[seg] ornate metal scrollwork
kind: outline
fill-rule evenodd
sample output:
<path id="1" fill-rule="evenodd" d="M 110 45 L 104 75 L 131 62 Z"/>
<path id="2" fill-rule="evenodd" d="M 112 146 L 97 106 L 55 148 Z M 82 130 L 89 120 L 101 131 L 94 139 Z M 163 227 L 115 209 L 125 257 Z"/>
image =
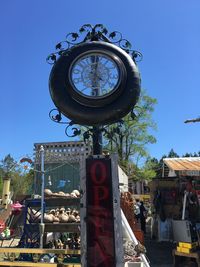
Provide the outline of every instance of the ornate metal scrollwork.
<path id="1" fill-rule="evenodd" d="M 93 127 L 89 127 L 85 126 L 81 128 L 74 122 L 72 121 L 62 121 L 62 117 L 61 112 L 57 109 L 53 109 L 49 112 L 49 116 L 51 120 L 57 123 L 63 124 L 67 124 L 67 125 L 65 129 L 65 134 L 69 137 L 74 137 L 82 135 L 83 139 L 83 140 L 86 144 L 90 138 L 92 138 L 94 131 L 96 131 Z M 117 122 L 115 127 L 113 127 L 112 131 L 108 130 L 109 125 L 106 125 L 102 126 L 98 129 L 102 134 L 104 136 L 109 140 L 112 140 L 113 136 L 113 134 L 118 133 L 119 133 L 124 122 L 122 119 Z M 137 116 L 132 109 L 131 113 L 131 117 L 130 119 L 134 120 Z"/>
<path id="2" fill-rule="evenodd" d="M 80 44 L 84 42 L 97 41 L 102 41 L 111 43 L 116 45 L 127 52 L 132 58 L 133 60 L 137 62 L 142 60 L 142 55 L 141 53 L 137 51 L 132 49 L 132 45 L 131 44 L 128 40 L 123 38 L 121 33 L 117 31 L 114 31 L 110 33 L 109 34 L 107 28 L 103 26 L 105 25 L 99 24 L 95 24 L 97 25 L 93 26 L 90 24 L 84 24 L 79 30 L 79 32 L 73 32 L 66 35 L 66 40 L 59 42 L 56 46 L 56 52 L 50 54 L 46 59 L 49 64 L 54 64 L 59 56 L 66 54 L 69 49 L 75 45 L 76 45 Z M 85 32 L 85 36 L 83 35 Z"/>
<path id="3" fill-rule="evenodd" d="M 68 137 L 75 137 L 81 134 L 81 130 L 77 127 L 72 127 L 75 125 L 72 120 L 67 127 L 66 126 L 65 132 Z"/>
<path id="4" fill-rule="evenodd" d="M 62 117 L 61 112 L 57 109 L 53 109 L 49 112 L 49 116 L 52 121 L 63 124 L 67 124 L 70 122 L 62 122 Z M 54 115 L 52 114 L 57 113 Z"/>
<path id="5" fill-rule="evenodd" d="M 75 127 L 73 126 L 77 124 L 72 121 L 62 121 L 62 116 L 61 112 L 57 109 L 53 109 L 49 112 L 49 116 L 51 120 L 57 123 L 63 124 L 67 124 L 65 131 L 66 135 L 69 137 L 75 137 L 81 134 L 81 130 L 77 127 Z"/>
<path id="6" fill-rule="evenodd" d="M 86 144 L 87 143 L 89 139 L 93 137 L 94 131 L 95 131 L 93 127 L 89 127 L 85 126 L 81 128 L 74 122 L 72 121 L 62 121 L 62 117 L 61 112 L 57 109 L 53 109 L 49 112 L 49 116 L 51 120 L 57 123 L 63 124 L 67 124 L 66 128 L 65 129 L 65 134 L 69 137 L 74 137 L 82 135 L 83 136 L 83 140 Z M 108 125 L 106 125 L 99 128 L 99 131 L 108 139 L 112 139 L 112 133 L 110 133 L 107 129 Z M 117 131 L 118 127 L 119 129 L 123 123 L 123 120 L 120 120 L 116 129 L 114 127 L 114 131 Z"/>

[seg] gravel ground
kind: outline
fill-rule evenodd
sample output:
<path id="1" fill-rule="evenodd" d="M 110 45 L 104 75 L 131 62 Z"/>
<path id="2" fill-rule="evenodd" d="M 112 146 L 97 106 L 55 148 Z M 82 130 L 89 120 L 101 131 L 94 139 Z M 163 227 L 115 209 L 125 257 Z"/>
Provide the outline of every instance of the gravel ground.
<path id="1" fill-rule="evenodd" d="M 145 238 L 145 246 L 147 250 L 147 256 L 150 262 L 150 266 L 153 267 L 173 267 L 173 259 L 172 255 L 173 245 L 171 242 L 159 242 L 155 240 L 152 240 L 148 238 Z"/>

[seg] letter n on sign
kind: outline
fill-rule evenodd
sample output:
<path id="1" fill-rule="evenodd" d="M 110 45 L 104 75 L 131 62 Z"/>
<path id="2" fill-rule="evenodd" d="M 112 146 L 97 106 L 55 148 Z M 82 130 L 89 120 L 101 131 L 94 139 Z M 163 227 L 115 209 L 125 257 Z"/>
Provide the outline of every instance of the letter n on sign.
<path id="1" fill-rule="evenodd" d="M 87 267 L 115 267 L 115 250 L 114 243 L 115 245 L 114 234 L 113 202 L 112 180 L 111 165 L 111 158 L 87 158 L 86 161 L 86 211 L 87 222 L 86 224 L 87 232 Z"/>

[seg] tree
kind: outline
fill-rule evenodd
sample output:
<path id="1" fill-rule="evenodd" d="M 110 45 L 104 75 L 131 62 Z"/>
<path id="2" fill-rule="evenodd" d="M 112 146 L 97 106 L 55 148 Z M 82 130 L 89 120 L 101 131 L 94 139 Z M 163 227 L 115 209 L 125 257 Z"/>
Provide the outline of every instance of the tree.
<path id="1" fill-rule="evenodd" d="M 3 179 L 5 175 L 9 176 L 11 180 L 11 187 L 10 189 L 13 193 L 13 199 L 15 199 L 17 195 L 27 194 L 31 194 L 31 190 L 33 186 L 34 175 L 34 171 L 32 170 L 31 170 L 27 173 L 28 172 L 24 172 L 23 168 L 21 168 L 10 154 L 8 154 L 5 158 L 0 161 L 0 196 L 2 195 L 3 183 Z"/>
<path id="2" fill-rule="evenodd" d="M 3 177 L 4 179 L 5 175 L 7 175 L 11 176 L 15 171 L 16 165 L 16 163 L 13 157 L 9 154 L 5 156 L 5 158 L 0 161 L 0 196 L 2 195 L 3 185 Z"/>
<path id="3" fill-rule="evenodd" d="M 170 158 L 179 158 L 179 155 L 172 149 L 171 148 L 170 152 L 169 152 L 167 157 Z M 163 157 L 162 156 L 162 158 L 163 158 Z"/>
<path id="4" fill-rule="evenodd" d="M 151 178 L 160 178 L 162 177 L 163 163 L 163 158 L 178 158 L 179 156 L 174 150 L 173 148 L 172 148 L 167 155 L 163 155 L 158 161 L 158 159 L 149 157 L 146 161 L 144 166 L 146 167 L 144 168 L 154 171 L 155 175 L 155 176 Z"/>
<path id="5" fill-rule="evenodd" d="M 5 156 L 5 158 L 0 161 L 0 167 L 3 173 L 7 173 L 12 171 L 15 170 L 16 170 L 16 166 L 17 166 L 16 162 L 13 157 L 9 154 Z"/>
<path id="6" fill-rule="evenodd" d="M 26 195 L 31 194 L 33 188 L 34 176 L 34 172 L 35 171 L 31 170 L 27 173 L 14 173 L 12 177 L 11 191 L 13 191 L 13 199 L 16 200 L 17 195 Z"/>
<path id="7" fill-rule="evenodd" d="M 119 163 L 127 169 L 128 163 L 133 162 L 137 167 L 140 160 L 148 156 L 148 152 L 146 147 L 148 144 L 152 144 L 156 142 L 155 137 L 151 134 L 149 132 L 150 129 L 155 129 L 156 125 L 152 118 L 152 112 L 154 111 L 154 107 L 156 103 L 156 99 L 149 96 L 143 90 L 140 99 L 137 105 L 134 110 L 134 114 L 129 114 L 122 120 L 124 121 L 112 125 L 107 128 L 106 133 L 106 139 L 110 140 L 106 148 L 107 150 L 113 152 L 117 152 L 119 157 Z"/>
<path id="8" fill-rule="evenodd" d="M 153 158 L 149 157 L 147 159 L 145 162 L 144 167 L 142 167 L 146 170 L 151 170 L 151 175 L 149 180 L 150 180 L 154 178 L 162 177 L 162 169 L 163 165 L 162 161 L 163 157 L 167 157 L 165 156 L 164 156 L 159 160 L 154 157 Z"/>
<path id="9" fill-rule="evenodd" d="M 183 155 L 182 157 L 200 157 L 200 151 L 192 153 L 188 153 L 188 152 Z"/>

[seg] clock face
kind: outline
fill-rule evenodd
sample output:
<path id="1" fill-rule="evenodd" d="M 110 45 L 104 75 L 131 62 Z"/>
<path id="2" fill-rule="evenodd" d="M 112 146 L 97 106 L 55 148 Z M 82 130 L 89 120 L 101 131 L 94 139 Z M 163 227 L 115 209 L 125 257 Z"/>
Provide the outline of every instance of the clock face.
<path id="1" fill-rule="evenodd" d="M 113 58 L 101 52 L 90 52 L 83 55 L 77 59 L 73 62 L 72 62 L 69 74 L 70 81 L 74 89 L 80 94 L 85 97 L 96 98 L 100 98 L 105 97 L 113 93 L 118 87 L 120 83 L 120 69 L 118 64 L 114 57 Z"/>

